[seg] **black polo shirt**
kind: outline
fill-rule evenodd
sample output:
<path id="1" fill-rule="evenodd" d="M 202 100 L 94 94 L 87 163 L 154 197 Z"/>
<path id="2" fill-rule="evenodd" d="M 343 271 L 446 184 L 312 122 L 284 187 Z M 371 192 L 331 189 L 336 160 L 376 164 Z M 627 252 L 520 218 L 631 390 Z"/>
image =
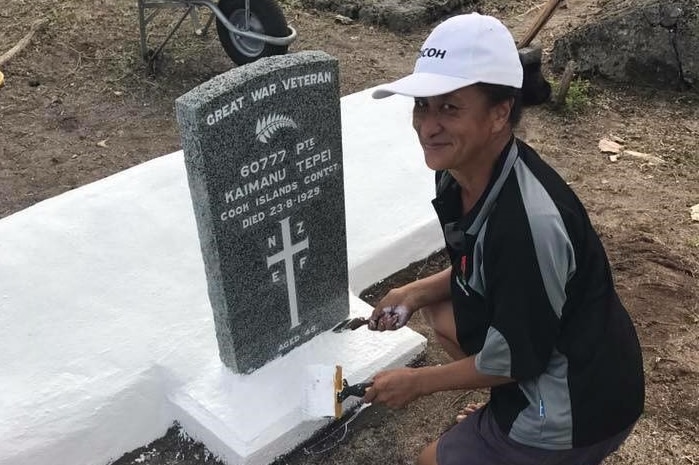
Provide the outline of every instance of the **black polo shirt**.
<path id="1" fill-rule="evenodd" d="M 523 444 L 548 449 L 563 449 L 590 445 L 613 436 L 633 424 L 642 412 L 644 401 L 644 384 L 641 351 L 634 327 L 615 291 L 609 264 L 604 249 L 579 199 L 560 176 L 530 147 L 514 138 L 500 156 L 487 189 L 470 212 L 463 217 L 459 186 L 448 172 L 437 172 L 437 195 L 433 204 L 443 227 L 452 264 L 451 289 L 458 340 L 465 353 L 476 356 L 476 367 L 481 373 L 511 377 L 518 382 L 492 388 L 490 404 L 498 424 L 509 437 Z"/>

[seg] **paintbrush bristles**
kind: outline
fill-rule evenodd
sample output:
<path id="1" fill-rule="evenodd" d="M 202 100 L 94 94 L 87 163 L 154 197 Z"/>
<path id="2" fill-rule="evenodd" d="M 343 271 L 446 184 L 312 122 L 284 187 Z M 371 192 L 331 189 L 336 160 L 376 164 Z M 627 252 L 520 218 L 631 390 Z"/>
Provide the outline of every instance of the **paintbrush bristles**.
<path id="1" fill-rule="evenodd" d="M 334 384 L 333 400 L 335 404 L 335 418 L 340 418 L 342 415 L 342 402 L 338 400 L 338 395 L 342 390 L 343 386 L 342 379 L 343 381 L 342 372 L 342 366 L 337 365 L 335 369 Z"/>
<path id="2" fill-rule="evenodd" d="M 336 416 L 337 408 L 335 399 L 336 371 L 337 367 L 330 365 L 314 364 L 306 367 L 303 385 L 303 409 L 304 415 L 310 418 L 315 418 L 332 417 Z"/>

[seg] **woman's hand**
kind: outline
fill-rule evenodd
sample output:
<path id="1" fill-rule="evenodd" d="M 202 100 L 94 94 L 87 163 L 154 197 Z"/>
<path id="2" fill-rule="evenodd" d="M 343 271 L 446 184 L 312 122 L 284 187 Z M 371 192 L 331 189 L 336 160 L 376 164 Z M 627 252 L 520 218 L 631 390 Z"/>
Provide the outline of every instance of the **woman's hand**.
<path id="1" fill-rule="evenodd" d="M 373 379 L 373 385 L 366 390 L 363 400 L 367 403 L 380 403 L 392 408 L 401 408 L 423 395 L 420 383 L 419 369 L 411 368 L 401 368 L 377 373 Z"/>
<path id="2" fill-rule="evenodd" d="M 394 288 L 385 295 L 374 309 L 369 319 L 368 329 L 381 331 L 388 330 L 395 330 L 405 326 L 415 312 L 421 308 L 450 298 L 450 287 L 451 267 L 435 274 L 410 283 L 398 288 Z"/>
<path id="3" fill-rule="evenodd" d="M 369 319 L 368 328 L 372 330 L 384 331 L 385 330 L 395 330 L 405 326 L 417 308 L 410 308 L 410 292 L 404 287 L 393 289 L 387 293 L 374 309 Z"/>

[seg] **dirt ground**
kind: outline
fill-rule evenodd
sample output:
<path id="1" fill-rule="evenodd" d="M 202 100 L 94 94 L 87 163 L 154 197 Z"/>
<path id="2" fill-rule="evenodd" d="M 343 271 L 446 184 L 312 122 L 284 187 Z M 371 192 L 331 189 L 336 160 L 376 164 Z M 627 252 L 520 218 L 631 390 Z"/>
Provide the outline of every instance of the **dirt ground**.
<path id="1" fill-rule="evenodd" d="M 647 380 L 647 406 L 635 432 L 621 449 L 605 462 L 609 465 L 698 464 L 699 455 L 699 223 L 691 221 L 689 208 L 699 202 L 699 96 L 609 84 L 594 80 L 574 111 L 554 112 L 547 105 L 528 110 L 518 134 L 541 152 L 572 186 L 587 207 L 607 249 L 620 294 L 640 333 Z M 49 23 L 22 52 L 3 67 L 6 83 L 0 91 L 0 218 L 35 203 L 158 156 L 178 150 L 180 145 L 173 109 L 174 98 L 233 66 L 221 48 L 214 30 L 206 37 L 193 36 L 189 23 L 173 38 L 155 76 L 149 76 L 139 56 L 136 0 L 8 0 L 0 10 L 0 55 L 16 44 L 36 19 L 47 18 Z M 324 433 L 278 463 L 330 464 L 413 463 L 418 451 L 451 424 L 459 404 L 485 398 L 483 392 L 455 392 L 429 396 L 397 411 L 375 407 L 367 408 L 349 422 Z M 334 21 L 334 15 L 301 8 L 298 3 L 284 3 L 285 18 L 300 32 L 290 51 L 321 49 L 339 58 L 343 96 L 411 72 L 414 54 L 430 28 L 422 26 L 412 32 L 398 34 L 364 24 L 343 25 Z M 118 460 L 117 464 L 201 464 L 215 461 L 202 446 L 187 441 L 173 428 L 165 437 Z M 549 52 L 554 39 L 581 22 L 592 20 L 606 0 L 568 0 L 568 8 L 559 10 L 537 38 Z M 517 38 L 535 18 L 541 0 L 482 0 L 479 8 L 504 20 Z M 444 257 L 436 255 L 388 278 L 362 294 L 371 304 L 390 288 L 445 267 Z M 611 136 L 623 138 L 626 148 L 664 158 L 664 164 L 626 156 L 613 163 L 597 149 L 599 139 Z M 152 41 L 163 36 L 176 15 L 164 13 L 152 29 Z M 447 361 L 431 340 L 423 363 L 442 363 Z M 419 317 L 410 327 L 431 338 Z M 557 79 L 546 68 L 547 78 Z"/>

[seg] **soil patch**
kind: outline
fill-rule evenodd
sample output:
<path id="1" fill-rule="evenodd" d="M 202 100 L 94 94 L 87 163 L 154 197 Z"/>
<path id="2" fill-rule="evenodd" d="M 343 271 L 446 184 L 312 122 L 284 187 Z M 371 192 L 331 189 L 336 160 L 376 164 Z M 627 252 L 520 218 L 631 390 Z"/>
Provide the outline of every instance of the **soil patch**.
<path id="1" fill-rule="evenodd" d="M 472 7 L 474 2 L 467 0 L 336 0 L 301 0 L 303 6 L 307 8 L 315 8 L 320 10 L 334 12 L 353 20 L 358 20 L 370 25 L 383 26 L 392 31 L 403 32 L 415 30 L 464 7 Z"/>

